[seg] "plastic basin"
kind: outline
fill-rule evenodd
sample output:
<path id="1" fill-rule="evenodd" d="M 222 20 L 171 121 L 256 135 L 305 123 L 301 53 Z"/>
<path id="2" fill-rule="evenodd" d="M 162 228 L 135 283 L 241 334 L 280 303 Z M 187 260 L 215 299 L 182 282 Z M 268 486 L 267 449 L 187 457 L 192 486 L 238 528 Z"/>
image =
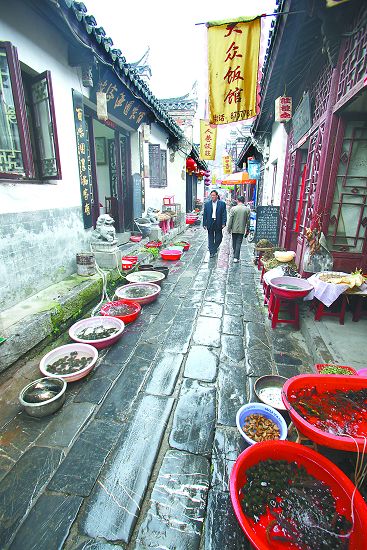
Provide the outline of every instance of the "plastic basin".
<path id="1" fill-rule="evenodd" d="M 279 414 L 277 410 L 267 405 L 259 403 L 248 403 L 240 408 L 237 412 L 236 417 L 236 422 L 237 428 L 240 433 L 245 440 L 249 445 L 258 444 L 258 443 L 247 436 L 241 427 L 244 425 L 246 417 L 252 414 L 260 414 L 269 419 L 275 422 L 278 427 L 280 431 L 280 435 L 279 439 L 285 440 L 287 436 L 287 426 L 285 421 L 283 417 Z"/>
<path id="2" fill-rule="evenodd" d="M 56 348 L 48 353 L 41 359 L 39 367 L 42 374 L 48 377 L 54 377 L 62 379 L 69 383 L 80 379 L 88 375 L 94 367 L 98 358 L 98 352 L 96 348 L 89 344 L 79 343 L 75 343 L 64 345 Z M 89 357 L 90 361 L 86 367 L 74 373 L 61 375 L 52 373 L 48 369 L 49 365 L 58 360 L 58 359 L 75 351 L 79 354 L 83 356 Z"/>
<path id="3" fill-rule="evenodd" d="M 136 264 L 138 260 L 138 256 L 133 255 L 130 255 L 122 257 L 122 261 L 130 261 L 134 265 Z"/>
<path id="4" fill-rule="evenodd" d="M 117 342 L 121 337 L 125 327 L 124 322 L 116 317 L 112 316 L 96 316 L 80 320 L 69 328 L 69 336 L 73 341 L 92 345 L 98 349 L 103 349 Z M 117 332 L 106 338 L 92 340 L 79 337 L 78 334 L 85 329 L 91 329 L 101 326 L 105 328 L 112 328 L 117 329 Z"/>
<path id="5" fill-rule="evenodd" d="M 289 300 L 303 298 L 314 288 L 306 279 L 300 279 L 296 277 L 282 276 L 280 277 L 276 277 L 270 280 L 269 283 L 272 289 L 273 294 L 281 298 L 285 298 Z"/>
<path id="6" fill-rule="evenodd" d="M 142 239 L 143 238 L 142 235 L 138 235 L 140 236 L 131 236 L 130 239 L 131 242 L 140 242 Z"/>
<path id="7" fill-rule="evenodd" d="M 256 550 L 296 550 L 297 547 L 292 544 L 287 545 L 280 541 L 273 541 L 270 547 L 266 534 L 266 527 L 274 518 L 268 513 L 268 518 L 257 523 L 243 513 L 241 505 L 241 490 L 246 480 L 246 472 L 248 468 L 268 459 L 277 460 L 295 461 L 299 465 L 303 465 L 309 474 L 328 485 L 337 501 L 336 509 L 339 513 L 343 512 L 347 518 L 351 520 L 351 500 L 355 487 L 343 472 L 329 460 L 315 451 L 305 446 L 296 443 L 285 441 L 265 441 L 249 447 L 237 458 L 230 475 L 230 495 L 235 514 L 242 529 Z M 354 496 L 354 524 L 350 539 L 349 549 L 357 550 L 365 547 L 365 533 L 367 526 L 367 506 L 357 489 Z"/>
<path id="8" fill-rule="evenodd" d="M 191 225 L 195 224 L 196 220 L 196 218 L 186 218 L 186 223 L 187 225 Z"/>
<path id="9" fill-rule="evenodd" d="M 335 376 L 336 374 L 324 373 L 320 372 L 326 367 L 332 366 L 336 366 L 346 371 L 347 371 L 346 374 L 347 376 L 352 375 L 356 376 L 358 374 L 356 370 L 353 368 L 349 366 L 334 365 L 328 364 L 315 364 L 315 366 L 314 366 L 316 370 L 319 374 L 326 375 L 331 376 L 329 375 Z M 344 375 L 341 373 L 336 375 Z"/>
<path id="10" fill-rule="evenodd" d="M 132 283 L 119 287 L 115 291 L 115 295 L 119 298 L 136 303 L 141 305 L 145 305 L 152 302 L 156 300 L 161 290 L 160 286 L 154 283 L 145 282 L 147 283 Z M 133 289 L 145 289 L 149 294 L 145 296 L 136 296 Z"/>
<path id="11" fill-rule="evenodd" d="M 160 285 L 166 276 L 162 273 L 154 270 L 151 271 L 147 270 L 143 270 L 127 275 L 126 278 L 130 283 L 151 282 Z"/>
<path id="12" fill-rule="evenodd" d="M 103 316 L 112 316 L 117 318 L 121 320 L 126 324 L 133 322 L 139 315 L 141 311 L 141 305 L 137 303 L 132 302 L 129 300 L 120 299 L 120 300 L 108 302 L 101 307 L 100 314 Z M 117 315 L 113 313 L 113 309 L 123 305 L 128 306 L 129 312 L 125 314 Z"/>
<path id="13" fill-rule="evenodd" d="M 124 260 L 124 258 L 121 262 L 121 265 L 122 269 L 127 270 L 132 269 L 134 265 L 134 263 L 128 260 Z"/>
<path id="14" fill-rule="evenodd" d="M 357 452 L 356 442 L 361 452 L 365 442 L 365 437 L 354 436 L 355 442 L 351 437 L 345 436 L 340 436 L 321 430 L 309 422 L 293 408 L 292 403 L 293 400 L 292 395 L 305 388 L 315 388 L 318 393 L 322 393 L 332 390 L 342 390 L 344 391 L 366 389 L 367 384 L 363 377 L 359 376 L 320 375 L 315 374 L 311 375 L 299 375 L 289 379 L 283 386 L 282 395 L 283 401 L 296 428 L 304 435 L 313 441 L 319 444 L 336 449 L 348 451 Z M 367 426 L 367 417 L 363 419 L 362 425 Z"/>
<path id="15" fill-rule="evenodd" d="M 145 244 L 145 248 L 160 248 L 158 247 L 162 246 L 162 241 L 151 241 Z"/>
<path id="16" fill-rule="evenodd" d="M 164 260 L 172 261 L 180 259 L 182 255 L 182 251 L 178 250 L 169 250 L 165 249 L 165 250 L 160 251 L 161 258 Z"/>

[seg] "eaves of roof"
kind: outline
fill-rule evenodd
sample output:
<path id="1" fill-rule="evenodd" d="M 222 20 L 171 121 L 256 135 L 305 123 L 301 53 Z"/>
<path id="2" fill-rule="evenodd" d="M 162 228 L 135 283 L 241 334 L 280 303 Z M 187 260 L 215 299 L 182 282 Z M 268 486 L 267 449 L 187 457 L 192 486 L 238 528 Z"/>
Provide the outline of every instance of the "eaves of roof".
<path id="1" fill-rule="evenodd" d="M 200 156 L 198 147 L 194 144 L 193 143 L 192 149 L 190 154 L 190 158 L 191 156 L 203 170 L 207 170 L 208 169 L 208 165 L 207 164 L 204 160 L 200 159 Z"/>
<path id="2" fill-rule="evenodd" d="M 128 63 L 120 50 L 113 47 L 113 40 L 107 36 L 103 27 L 98 26 L 96 20 L 93 15 L 87 14 L 87 9 L 83 2 L 78 2 L 74 0 L 60 0 L 59 8 L 81 40 L 87 48 L 92 47 L 97 57 L 106 65 L 110 65 L 111 69 L 133 94 L 136 98 L 140 100 L 147 106 L 154 116 L 157 121 L 176 139 L 181 139 L 183 135 L 182 131 L 151 91 L 146 83 L 139 76 L 138 72 L 133 66 Z M 48 1 L 54 5 L 53 0 Z"/>
<path id="3" fill-rule="evenodd" d="M 252 138 L 250 137 L 248 137 L 245 142 L 237 158 L 237 162 L 236 160 L 237 165 L 239 165 L 243 163 L 245 156 L 252 144 Z"/>

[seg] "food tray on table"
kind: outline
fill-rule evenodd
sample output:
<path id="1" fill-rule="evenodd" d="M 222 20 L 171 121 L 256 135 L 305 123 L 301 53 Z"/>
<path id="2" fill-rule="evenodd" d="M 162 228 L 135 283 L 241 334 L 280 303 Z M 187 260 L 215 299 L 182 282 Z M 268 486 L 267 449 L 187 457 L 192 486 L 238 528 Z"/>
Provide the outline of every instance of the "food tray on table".
<path id="1" fill-rule="evenodd" d="M 306 437 L 318 444 L 345 451 L 357 452 L 357 444 L 359 450 L 363 451 L 367 435 L 367 388 L 366 381 L 362 376 L 326 375 L 307 374 L 293 377 L 284 384 L 282 392 L 283 401 L 296 428 Z"/>
<path id="2" fill-rule="evenodd" d="M 249 447 L 239 455 L 232 469 L 230 477 L 230 495 L 235 514 L 241 527 L 253 546 L 258 550 L 295 550 L 300 548 L 299 531 L 296 526 L 300 527 L 303 535 L 312 540 L 307 548 L 316 548 L 316 538 L 322 541 L 324 536 L 328 536 L 329 545 L 323 547 L 333 549 L 349 548 L 355 550 L 365 548 L 364 541 L 367 524 L 367 506 L 358 490 L 347 476 L 327 458 L 313 450 L 300 444 L 286 441 L 265 441 Z M 259 521 L 255 521 L 249 513 L 245 513 L 247 503 L 257 506 L 259 502 L 259 495 L 256 503 L 251 496 L 252 485 L 246 490 L 247 477 L 251 475 L 250 468 L 262 467 L 265 471 L 264 486 L 261 482 L 261 489 L 263 496 L 269 483 L 269 470 L 263 462 L 278 463 L 277 467 L 301 470 L 301 477 L 312 477 L 316 486 L 312 492 L 318 491 L 316 498 L 309 496 L 310 488 L 299 482 L 298 495 L 302 489 L 302 499 L 292 493 L 292 500 L 288 497 L 279 497 L 273 502 L 268 500 L 272 508 L 260 506 L 265 512 L 258 514 Z M 327 527 L 335 518 L 335 514 L 344 516 L 346 521 L 346 529 L 341 529 L 342 533 L 350 532 L 349 545 L 345 546 L 341 537 L 334 537 L 330 545 L 330 533 Z M 335 513 L 329 511 L 330 521 L 320 502 L 326 492 L 333 497 Z M 281 482 L 285 479 L 281 474 L 278 487 L 289 491 L 290 485 Z M 351 529 L 351 502 L 353 493 L 353 507 L 354 523 Z M 320 481 L 326 489 L 320 495 Z M 323 532 L 319 527 L 326 521 L 326 528 Z M 287 525 L 293 533 L 293 541 L 291 541 Z M 262 478 L 254 483 L 257 488 Z M 276 505 L 280 502 L 284 502 L 282 507 Z M 320 513 L 322 522 L 317 520 Z M 293 513 L 294 519 L 289 518 Z M 294 544 L 294 539 L 299 544 Z"/>

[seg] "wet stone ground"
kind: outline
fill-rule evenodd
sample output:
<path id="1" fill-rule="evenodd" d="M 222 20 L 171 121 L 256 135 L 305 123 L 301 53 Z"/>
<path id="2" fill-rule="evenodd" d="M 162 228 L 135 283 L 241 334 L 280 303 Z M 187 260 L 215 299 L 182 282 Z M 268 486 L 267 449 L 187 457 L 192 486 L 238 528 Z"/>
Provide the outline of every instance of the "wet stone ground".
<path id="1" fill-rule="evenodd" d="M 236 412 L 241 405 L 254 399 L 253 384 L 258 376 L 275 372 L 288 377 L 308 370 L 312 362 L 300 334 L 288 326 L 270 330 L 258 283 L 259 274 L 252 260 L 252 246 L 244 244 L 240 264 L 233 264 L 227 233 L 216 259 L 208 259 L 205 233 L 199 228 L 191 228 L 183 237 L 192 243 L 180 262 L 170 263 L 170 274 L 157 301 L 145 307 L 139 319 L 127 327 L 122 339 L 110 350 L 101 352 L 97 367 L 87 378 L 68 386 L 66 404 L 57 414 L 43 419 L 32 419 L 19 409 L 17 402 L 18 391 L 29 381 L 39 377 L 36 360 L 25 366 L 10 380 L 0 379 L 0 549 L 5 550 L 99 550 L 156 548 L 174 550 L 233 550 L 250 548 L 235 519 L 229 498 L 229 477 L 232 466 L 245 445 L 235 426 Z"/>

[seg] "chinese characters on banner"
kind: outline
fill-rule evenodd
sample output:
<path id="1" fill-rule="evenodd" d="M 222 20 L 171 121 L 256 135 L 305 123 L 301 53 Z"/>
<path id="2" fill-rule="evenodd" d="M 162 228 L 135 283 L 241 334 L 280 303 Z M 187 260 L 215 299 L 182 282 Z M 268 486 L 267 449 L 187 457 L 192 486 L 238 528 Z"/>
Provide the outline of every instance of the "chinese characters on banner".
<path id="1" fill-rule="evenodd" d="M 81 197 L 84 228 L 90 228 L 93 224 L 92 214 L 93 192 L 91 182 L 90 156 L 89 147 L 88 132 L 84 114 L 83 102 L 82 95 L 75 90 L 72 90 L 74 117 L 78 162 L 78 163 Z"/>
<path id="2" fill-rule="evenodd" d="M 232 160 L 230 156 L 228 155 L 224 156 L 223 157 L 223 173 L 226 174 L 230 174 L 232 171 Z"/>
<path id="3" fill-rule="evenodd" d="M 275 101 L 275 122 L 288 122 L 292 117 L 292 97 L 280 96 Z"/>
<path id="4" fill-rule="evenodd" d="M 107 71 L 104 76 L 99 80 L 93 89 L 91 99 L 97 102 L 97 92 L 102 92 L 106 94 L 107 106 L 108 113 L 113 115 L 120 120 L 132 128 L 137 129 L 142 123 L 147 121 L 147 109 L 140 100 L 136 98 L 120 80 Z"/>
<path id="5" fill-rule="evenodd" d="M 208 120 L 200 119 L 200 160 L 215 160 L 216 152 L 216 145 L 217 129 L 216 125 L 210 124 Z"/>
<path id="6" fill-rule="evenodd" d="M 257 81 L 261 23 L 259 17 L 249 18 L 244 22 L 230 23 L 215 25 L 208 24 L 209 100 L 210 122 L 217 125 L 235 122 L 251 118 L 256 115 L 257 99 Z"/>

